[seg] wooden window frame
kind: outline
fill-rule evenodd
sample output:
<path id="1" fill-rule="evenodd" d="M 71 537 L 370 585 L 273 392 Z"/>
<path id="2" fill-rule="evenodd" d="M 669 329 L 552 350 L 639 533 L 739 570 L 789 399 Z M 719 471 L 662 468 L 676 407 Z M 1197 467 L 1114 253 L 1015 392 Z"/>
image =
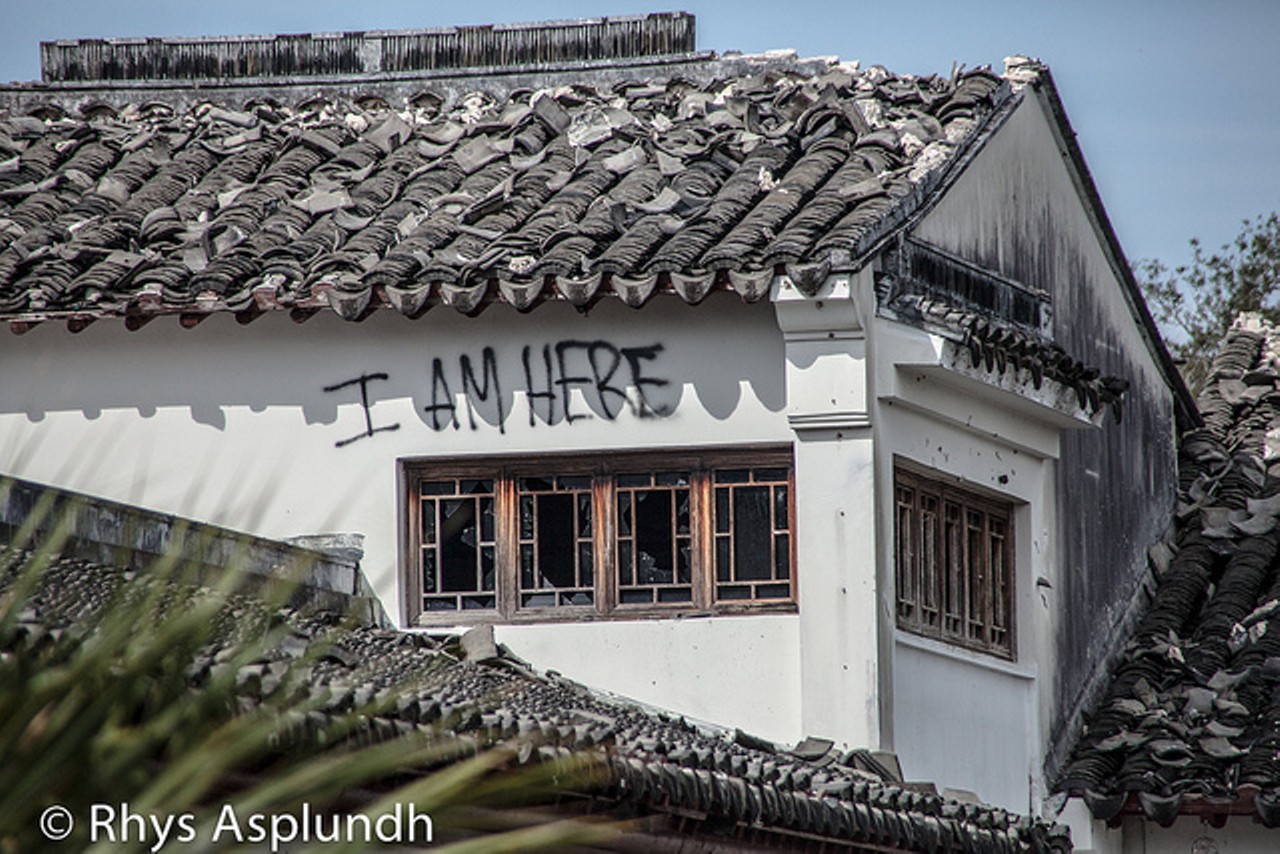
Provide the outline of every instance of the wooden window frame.
<path id="1" fill-rule="evenodd" d="M 1015 504 L 1011 501 L 959 484 L 938 473 L 895 462 L 892 502 L 896 625 L 904 631 L 1009 660 L 1016 659 L 1016 572 L 1014 540 Z"/>
<path id="2" fill-rule="evenodd" d="M 622 452 L 564 455 L 498 456 L 408 459 L 401 462 L 406 528 L 401 576 L 402 610 L 407 625 L 424 626 L 496 623 L 510 624 L 629 619 L 749 613 L 795 613 L 797 600 L 796 527 L 793 453 L 788 445 L 726 449 Z M 422 483 L 450 479 L 492 480 L 495 505 L 496 608 L 427 611 L 422 586 Z M 628 604 L 621 601 L 616 537 L 618 478 L 623 474 L 688 472 L 690 476 L 690 600 Z M 592 521 L 593 601 L 588 605 L 559 604 L 534 608 L 522 606 L 520 548 L 520 478 L 576 477 L 592 477 Z M 766 586 L 774 593 L 785 584 L 786 597 L 720 599 L 716 592 L 715 471 L 784 469 L 786 479 L 769 481 L 771 536 L 776 547 L 779 533 L 786 535 L 785 555 L 773 554 L 770 565 L 775 575 L 782 555 L 788 563 L 788 578 L 744 581 L 736 585 Z M 779 531 L 777 486 L 785 488 L 786 526 Z"/>

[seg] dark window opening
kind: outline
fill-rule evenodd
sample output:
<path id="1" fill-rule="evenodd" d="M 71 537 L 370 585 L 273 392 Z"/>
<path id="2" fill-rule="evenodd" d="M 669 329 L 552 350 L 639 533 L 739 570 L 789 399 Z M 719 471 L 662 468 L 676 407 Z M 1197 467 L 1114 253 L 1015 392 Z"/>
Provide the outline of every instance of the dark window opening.
<path id="1" fill-rule="evenodd" d="M 905 630 L 1009 658 L 1014 657 L 1013 608 L 1014 575 L 1011 527 L 1012 505 L 914 472 L 895 470 L 895 567 L 897 624 Z"/>
<path id="2" fill-rule="evenodd" d="M 787 584 L 778 584 L 790 578 L 790 538 L 789 479 L 787 470 L 769 469 L 718 470 L 714 473 L 715 487 L 715 512 L 717 591 L 721 597 L 757 599 L 784 598 L 790 595 Z"/>
<path id="3" fill-rule="evenodd" d="M 593 603 L 593 543 L 591 481 L 589 477 L 561 477 L 554 480 L 535 478 L 521 478 L 519 484 L 521 575 L 521 607 L 587 606 Z"/>
<path id="4" fill-rule="evenodd" d="M 488 609 L 496 606 L 495 499 L 492 480 L 423 481 L 419 508 L 421 585 L 425 609 L 435 611 Z"/>
<path id="5" fill-rule="evenodd" d="M 542 461 L 483 461 L 456 464 L 450 477 L 448 464 L 414 464 L 407 469 L 412 509 L 411 545 L 417 566 L 407 576 L 411 620 L 445 623 L 451 614 L 478 612 L 514 620 L 577 614 L 635 614 L 795 607 L 793 518 L 790 455 L 788 450 L 751 450 L 689 455 L 618 454 L 605 459 L 552 458 Z"/>
<path id="6" fill-rule="evenodd" d="M 690 476 L 687 472 L 619 475 L 616 484 L 616 554 L 620 603 L 626 605 L 689 602 L 693 600 L 692 570 L 693 558 Z"/>

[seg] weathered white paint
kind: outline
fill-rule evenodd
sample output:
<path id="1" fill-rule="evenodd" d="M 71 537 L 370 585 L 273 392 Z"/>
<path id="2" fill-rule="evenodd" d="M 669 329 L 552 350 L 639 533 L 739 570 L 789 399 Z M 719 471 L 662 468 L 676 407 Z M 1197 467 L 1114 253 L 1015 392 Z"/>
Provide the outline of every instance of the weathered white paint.
<path id="1" fill-rule="evenodd" d="M 1096 678 L 1125 629 L 1121 622 L 1146 570 L 1146 548 L 1159 537 L 1171 517 L 1176 489 L 1172 396 L 1120 278 L 1125 259 L 1114 256 L 1105 239 L 1104 226 L 1088 202 L 1082 178 L 1074 169 L 1046 98 L 1028 88 L 1026 99 L 913 232 L 914 236 L 993 271 L 1049 293 L 1053 300 L 1055 340 L 1078 358 L 1129 381 L 1121 425 L 1104 418 L 1099 431 L 1075 431 L 1062 435 L 1058 489 L 1064 512 L 1058 523 L 1063 584 L 1055 588 L 1070 615 L 1054 611 L 1060 659 L 1038 686 L 1045 741 L 1053 740 L 1058 762 L 1080 719 L 1071 717 L 1088 698 L 1084 692 L 1098 689 Z M 1145 496 L 1141 504 L 1128 500 L 1134 494 Z"/>
<path id="2" fill-rule="evenodd" d="M 131 334 L 117 322 L 99 322 L 78 335 L 50 323 L 22 336 L 0 335 L 0 359 L 7 387 L 0 403 L 0 471 L 276 538 L 336 530 L 365 534 L 364 570 L 391 614 L 398 617 L 402 498 L 398 477 L 401 460 L 453 456 L 788 443 L 793 438 L 784 415 L 782 340 L 771 307 L 716 293 L 698 307 L 658 297 L 640 313 L 608 300 L 584 315 L 557 303 L 523 316 L 500 304 L 471 320 L 441 307 L 412 322 L 388 312 L 351 325 L 324 311 L 301 326 L 276 312 L 243 327 L 230 316 L 213 316 L 190 331 L 164 317 Z M 503 637 L 537 666 L 560 666 L 585 649 L 582 632 L 626 638 L 627 656 L 601 656 L 582 680 L 734 726 L 743 693 L 792 695 L 798 672 L 795 618 L 728 618 L 714 620 L 602 622 L 595 627 L 534 626 Z M 549 424 L 541 401 L 531 424 L 520 355 L 528 344 L 538 372 L 543 344 L 599 340 L 624 348 L 661 344 L 662 351 L 642 364 L 642 375 L 671 383 L 644 389 L 655 405 L 671 407 L 666 417 L 638 417 L 608 393 L 604 412 L 593 382 L 574 383 L 568 423 L 561 402 Z M 479 384 L 485 346 L 492 347 L 499 372 L 505 422 L 499 426 L 495 399 L 478 401 L 475 430 L 461 390 L 459 357 L 468 354 Z M 764 730 L 793 738 L 800 732 L 795 701 L 760 701 L 748 717 Z M 436 358 L 456 400 L 459 428 L 439 409 L 441 430 L 432 429 L 433 364 Z M 373 428 L 400 426 L 337 445 L 366 431 L 358 384 L 327 393 L 322 389 L 377 371 L 388 377 L 367 382 Z M 591 376 L 584 349 L 568 350 L 568 374 Z M 703 655 L 690 655 L 689 635 L 698 635 Z M 708 688 L 706 701 L 693 702 L 700 685 Z M 625 363 L 611 383 L 624 386 Z"/>
<path id="3" fill-rule="evenodd" d="M 1101 345 L 1115 353 L 1124 352 L 1144 374 L 1129 379 L 1136 384 L 1164 386 L 1159 369 L 1137 322 L 1127 293 L 1119 284 L 1118 266 L 1123 260 L 1112 257 L 1102 237 L 1101 226 L 1090 210 L 1042 99 L 1033 95 L 1020 106 L 928 214 L 912 231 L 913 236 L 1004 276 L 1047 291 L 1053 300 L 1054 336 L 1061 342 L 1077 334 L 1095 332 Z M 1101 316 L 1085 316 L 1082 310 L 1091 303 L 1098 305 Z"/>
<path id="4" fill-rule="evenodd" d="M 802 568 L 799 599 L 802 702 L 802 723 L 805 734 L 830 738 L 845 746 L 880 746 L 880 664 L 878 647 L 877 588 L 875 569 L 875 506 L 869 499 L 873 478 L 872 432 L 866 428 L 801 433 L 796 446 L 796 479 L 805 486 L 797 491 L 797 562 Z"/>
<path id="5" fill-rule="evenodd" d="M 1015 811 L 1038 810 L 1044 794 L 1042 767 L 1056 696 L 1052 688 L 1061 576 L 1055 532 L 1062 430 L 1088 430 L 1059 398 L 960 369 L 938 337 L 872 316 L 873 270 L 832 277 L 817 296 L 803 296 L 780 277 L 769 305 L 744 306 L 736 296 L 716 293 L 698 307 L 659 297 L 638 313 L 608 299 L 583 316 L 564 304 L 548 304 L 525 316 L 499 305 L 470 320 L 441 308 L 414 322 L 386 312 L 352 325 L 324 312 L 300 326 L 276 312 L 243 327 L 221 315 L 186 331 L 166 317 L 130 334 L 119 323 L 98 323 L 76 336 L 53 324 L 0 340 L 7 390 L 0 403 L 0 471 L 275 537 L 337 530 L 365 534 L 364 570 L 392 614 L 401 616 L 402 466 L 409 459 L 792 443 L 796 471 L 798 614 L 499 626 L 498 638 L 538 667 L 685 714 L 789 743 L 805 735 L 831 737 L 844 746 L 897 747 L 909 777 L 967 789 Z M 1108 334 L 1096 344 L 1134 363 L 1144 389 L 1162 383 L 1132 315 L 1037 100 L 1024 103 L 914 233 L 931 243 L 1015 279 L 1031 268 L 1052 271 L 1055 306 L 1098 305 Z M 904 636 L 894 628 L 893 460 L 910 460 L 1015 502 L 1017 656 L 1014 664 Z M 1059 325 L 1096 321 L 1057 312 Z M 556 394 L 554 407 L 526 390 Z"/>
<path id="6" fill-rule="evenodd" d="M 922 348 L 933 346 L 930 335 L 879 319 L 874 323 L 876 472 L 880 480 L 878 534 L 884 546 L 878 551 L 888 591 L 893 587 L 893 471 L 896 460 L 910 461 L 1014 503 L 1016 654 L 1013 662 L 896 632 L 893 654 L 891 739 L 908 777 L 973 791 L 985 800 L 1021 812 L 1038 808 L 1038 798 L 1043 796 L 1041 711 L 1036 690 L 1036 675 L 1052 665 L 1052 643 L 1042 629 L 1052 618 L 1051 590 L 1036 586 L 1039 578 L 1053 585 L 1056 571 L 1051 536 L 1055 507 L 1052 458 L 1056 428 L 1027 421 L 1023 406 L 999 406 L 1000 397 L 973 394 L 967 401 L 973 419 L 967 424 L 945 415 L 946 406 L 932 413 L 899 397 L 903 385 L 917 395 L 913 369 L 894 366 L 919 358 Z M 888 595 L 881 599 L 888 624 L 892 626 L 894 600 Z M 950 387 L 944 384 L 926 394 L 927 401 Z"/>
<path id="7" fill-rule="evenodd" d="M 1162 828 L 1152 822 L 1131 818 L 1122 822 L 1123 840 L 1122 854 L 1272 854 L 1280 845 L 1275 831 L 1248 817 L 1231 817 L 1222 828 L 1214 828 L 1196 817 L 1181 817 L 1169 828 Z"/>
<path id="8" fill-rule="evenodd" d="M 1073 847 L 1073 851 L 1079 854 L 1124 854 L 1125 831 L 1119 826 L 1111 828 L 1104 822 L 1094 820 L 1081 799 L 1069 799 L 1055 818 L 1057 822 L 1066 826 L 1070 830 Z M 1125 821 L 1137 821 L 1132 816 Z"/>
<path id="9" fill-rule="evenodd" d="M 929 780 L 940 786 L 975 791 L 983 800 L 1025 814 L 1032 811 L 1029 780 L 1034 773 L 1035 750 L 1031 736 L 1035 721 L 1034 671 L 1021 665 L 994 661 L 936 641 L 898 632 L 895 662 L 895 702 L 898 757 L 907 780 Z"/>
<path id="10" fill-rule="evenodd" d="M 601 688 L 703 721 L 744 731 L 785 744 L 795 744 L 802 736 L 800 720 L 799 616 L 793 615 L 764 615 L 721 618 L 560 624 L 555 626 L 507 626 L 496 629 L 496 638 L 542 668 L 552 669 L 594 688 Z"/>
<path id="11" fill-rule="evenodd" d="M 1173 431 L 1171 395 L 1120 280 L 1120 260 L 1108 249 L 1101 222 L 1094 216 L 1042 97 L 1029 88 L 1026 97 L 928 213 L 911 227 L 912 236 L 1002 276 L 1048 292 L 1053 302 L 1054 339 L 1072 355 L 1130 380 L 1123 425 L 1113 425 L 1109 413 L 1096 428 L 1080 423 L 1061 394 L 1046 383 L 1046 394 L 1012 386 L 1006 377 L 985 377 L 948 358 L 946 341 L 886 321 L 868 329 L 878 483 L 890 484 L 895 455 L 932 468 L 1015 501 L 1017 666 L 1028 678 L 1012 680 L 1002 663 L 976 654 L 965 667 L 952 660 L 927 663 L 928 645 L 897 643 L 893 673 L 884 683 L 892 698 L 892 739 L 911 775 L 974 789 L 983 797 L 1015 809 L 1039 811 L 1046 792 L 1044 765 L 1052 739 L 1068 727 L 1060 717 L 1073 709 L 1118 617 L 1107 610 L 1127 601 L 1146 549 L 1170 511 Z M 1085 496 L 1111 495 L 1117 490 L 1138 491 L 1151 499 L 1140 511 L 1131 507 L 1126 531 L 1102 533 Z M 881 574 L 892 582 L 892 495 L 882 487 L 878 500 Z M 986 746 L 976 728 L 985 718 L 990 731 L 1016 724 L 1021 717 L 1020 734 Z M 1106 538 L 1109 565 L 1084 541 L 1090 531 Z M 951 750 L 923 750 L 940 732 L 951 735 Z"/>
<path id="12" fill-rule="evenodd" d="M 1055 820 L 1070 827 L 1074 851 L 1078 854 L 1270 854 L 1280 848 L 1275 832 L 1249 816 L 1229 817 L 1223 827 L 1217 829 L 1196 816 L 1181 816 L 1167 829 L 1136 815 L 1125 815 L 1116 827 L 1110 827 L 1104 822 L 1093 820 L 1081 799 L 1071 799 Z"/>
<path id="13" fill-rule="evenodd" d="M 806 735 L 832 738 L 844 747 L 881 745 L 882 656 L 879 650 L 875 553 L 874 456 L 867 402 L 865 316 L 871 304 L 865 283 L 848 277 L 832 277 L 814 298 L 803 297 L 783 278 L 773 292 L 779 324 L 785 335 L 788 421 L 796 433 L 795 454 L 797 493 L 797 564 L 802 567 L 799 586 L 800 630 L 801 721 Z"/>

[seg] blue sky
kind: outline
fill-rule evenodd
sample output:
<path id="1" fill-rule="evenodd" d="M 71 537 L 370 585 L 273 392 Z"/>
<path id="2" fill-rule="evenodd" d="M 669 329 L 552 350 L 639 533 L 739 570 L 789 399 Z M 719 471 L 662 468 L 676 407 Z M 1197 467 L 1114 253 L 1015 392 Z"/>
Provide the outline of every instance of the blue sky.
<path id="1" fill-rule="evenodd" d="M 588 17 L 681 9 L 697 14 L 699 48 L 712 50 L 793 48 L 803 56 L 833 55 L 888 67 L 897 73 L 950 74 L 953 62 L 1002 68 L 1003 57 L 1018 52 L 1049 62 L 1111 219 L 1130 259 L 1156 257 L 1175 263 L 1188 259 L 1187 239 L 1195 235 L 1214 248 L 1236 235 L 1242 219 L 1280 209 L 1280 3 L 1270 0 L 1223 0 L 1219 2 L 1060 0 L 933 2 L 777 0 L 770 2 L 603 0 L 428 2 L 424 0 L 110 0 L 5 0 L 4 28 L 0 29 L 0 80 L 38 79 L 38 41 L 70 37 L 270 33 L 397 28 Z"/>

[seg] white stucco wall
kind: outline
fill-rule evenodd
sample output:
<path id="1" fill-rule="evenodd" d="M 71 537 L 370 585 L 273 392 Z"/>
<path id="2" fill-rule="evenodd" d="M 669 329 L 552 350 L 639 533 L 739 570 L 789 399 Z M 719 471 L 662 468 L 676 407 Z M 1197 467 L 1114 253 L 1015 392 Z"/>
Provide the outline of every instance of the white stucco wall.
<path id="1" fill-rule="evenodd" d="M 1071 421 L 1061 413 L 941 367 L 941 339 L 873 316 L 872 269 L 835 277 L 815 299 L 775 287 L 774 304 L 744 305 L 735 295 L 716 293 L 696 307 L 661 296 L 638 312 L 608 298 L 584 315 L 563 304 L 547 304 L 524 316 L 500 304 L 471 319 L 439 307 L 413 322 L 386 311 L 355 325 L 324 311 L 301 325 L 275 312 L 242 327 L 230 315 L 214 316 L 188 331 L 169 316 L 130 334 L 119 322 L 98 322 L 78 335 L 49 323 L 22 336 L 0 335 L 0 472 L 274 537 L 329 532 L 365 534 L 364 570 L 392 615 L 401 618 L 403 462 L 433 458 L 768 444 L 793 445 L 796 464 L 798 614 L 499 626 L 497 637 L 535 666 L 683 714 L 789 743 L 813 734 L 843 745 L 897 749 L 908 778 L 976 791 L 983 799 L 1021 812 L 1038 810 L 1050 716 L 1059 569 L 1053 536 L 1059 430 Z M 892 478 L 897 457 L 1001 494 L 1015 503 L 1017 656 L 1013 664 L 904 636 L 894 628 Z M 1061 251 L 1080 257 L 1085 279 L 1102 288 L 1112 273 L 1034 102 L 1020 112 L 916 232 L 937 245 L 968 255 L 1004 271 L 1006 246 L 994 216 L 1019 192 L 1018 205 L 1048 203 L 1079 244 Z M 1122 296 L 1100 298 L 1125 351 L 1142 351 Z M 464 357 L 476 382 L 466 395 Z"/>
<path id="2" fill-rule="evenodd" d="M 798 662 L 799 618 L 794 615 L 761 615 L 757 616 L 563 624 L 554 628 L 528 625 L 499 627 L 495 637 L 543 668 L 555 670 L 571 678 L 704 721 L 739 729 L 787 745 L 800 740 L 801 690 Z"/>
<path id="3" fill-rule="evenodd" d="M 392 616 L 401 616 L 399 572 L 403 535 L 400 460 L 451 456 L 791 443 L 784 408 L 782 340 L 770 304 L 745 305 L 736 295 L 715 294 L 695 308 L 661 296 L 639 312 L 607 299 L 584 315 L 563 304 L 547 304 L 524 316 L 500 304 L 471 319 L 440 307 L 413 322 L 386 311 L 355 325 L 324 311 L 300 325 L 281 311 L 240 326 L 232 316 L 215 316 L 188 330 L 167 316 L 131 333 L 119 322 L 101 321 L 74 335 L 61 324 L 45 324 L 24 335 L 0 334 L 5 394 L 0 395 L 0 472 L 274 537 L 323 532 L 358 532 L 365 535 L 364 570 Z M 574 679 L 718 723 L 751 727 L 783 740 L 799 738 L 797 617 L 793 615 L 676 621 L 652 620 L 528 626 L 503 631 L 500 638 L 536 666 L 558 669 Z M 496 395 L 474 400 L 475 427 L 463 392 L 460 358 L 466 354 L 482 387 L 485 347 L 498 367 L 502 420 Z M 532 420 L 522 355 L 527 346 L 534 388 L 547 390 L 543 347 L 548 345 L 554 379 L 580 377 L 581 381 L 552 384 L 555 400 L 537 399 Z M 667 414 L 641 418 L 613 388 L 637 401 L 632 365 L 623 350 L 656 346 L 658 350 L 632 353 L 648 402 Z M 325 389 L 371 374 L 386 374 L 365 384 L 373 433 L 368 433 L 358 382 L 326 393 Z M 593 342 L 604 393 L 597 390 L 586 344 Z M 445 383 L 456 407 L 457 428 L 446 405 Z M 569 422 L 565 418 L 563 389 L 572 387 Z M 555 344 L 568 341 L 561 372 Z"/>
<path id="4" fill-rule="evenodd" d="M 1053 761 L 1060 765 L 1081 723 L 1080 710 L 1088 706 L 1108 658 L 1122 643 L 1137 591 L 1147 571 L 1147 548 L 1161 537 L 1173 513 L 1176 494 L 1173 395 L 1122 279 L 1124 261 L 1107 244 L 1104 223 L 1093 213 L 1085 187 L 1056 128 L 1048 99 L 1029 88 L 1014 113 L 912 233 L 916 238 L 1029 286 L 1047 291 L 1053 303 L 1053 339 L 1073 357 L 1128 382 L 1119 424 L 1109 412 L 1098 430 L 1068 433 L 1060 440 L 1057 487 L 1062 514 L 1057 526 L 1059 578 L 1049 599 L 1058 601 L 1055 667 L 1042 669 L 1039 686 L 1044 742 L 1052 743 Z"/>
<path id="5" fill-rule="evenodd" d="M 886 683 L 892 699 L 891 740 L 908 778 L 971 791 L 986 801 L 1022 813 L 1038 811 L 1043 791 L 1043 710 L 1039 707 L 1038 675 L 1053 667 L 1052 629 L 1055 613 L 1052 593 L 1057 571 L 1052 532 L 1056 509 L 1053 465 L 1062 413 L 935 367 L 943 357 L 943 340 L 887 320 L 876 320 L 869 336 L 874 357 L 873 386 L 881 576 L 885 581 L 880 611 L 893 626 L 893 473 L 896 460 L 910 462 L 1008 500 L 1014 507 L 1015 656 L 1013 662 L 893 630 L 892 671 Z"/>
<path id="6" fill-rule="evenodd" d="M 1222 828 L 1215 828 L 1196 817 L 1181 817 L 1169 828 L 1162 828 L 1153 823 L 1134 818 L 1125 819 L 1122 826 L 1123 836 L 1122 854 L 1270 854 L 1280 848 L 1276 830 L 1270 829 L 1248 817 L 1230 817 Z"/>
<path id="7" fill-rule="evenodd" d="M 1093 820 L 1081 799 L 1070 799 L 1055 820 L 1070 827 L 1075 854 L 1268 854 L 1280 849 L 1275 830 L 1267 828 L 1251 816 L 1237 816 L 1228 818 L 1222 827 L 1215 827 L 1197 816 L 1183 816 L 1176 819 L 1171 827 L 1163 828 L 1139 815 L 1124 815 L 1114 828 L 1104 822 Z"/>
<path id="8" fill-rule="evenodd" d="M 999 662 L 927 639 L 899 631 L 895 651 L 895 725 L 897 753 L 907 780 L 929 780 L 937 785 L 976 792 L 984 801 L 1026 814 L 1032 810 L 1029 781 L 1034 770 L 1033 759 L 1040 754 L 1034 742 L 1034 670 L 1017 663 Z"/>
<path id="9" fill-rule="evenodd" d="M 1038 812 L 1046 795 L 1045 761 L 1071 739 L 1074 712 L 1109 649 L 1145 562 L 1145 551 L 1170 518 L 1174 472 L 1172 395 L 1121 279 L 1122 258 L 1116 258 L 1054 125 L 1046 99 L 1029 87 L 1016 109 L 921 220 L 910 228 L 912 237 L 994 273 L 1047 292 L 1053 305 L 1053 339 L 1074 357 L 1130 382 L 1119 425 L 1109 411 L 1096 428 L 1073 422 L 1061 408 L 1040 406 L 1028 395 L 996 390 L 1001 380 L 962 376 L 939 365 L 943 342 L 889 322 L 877 322 L 869 337 L 873 374 L 880 542 L 892 545 L 892 468 L 895 455 L 1005 496 L 1015 504 L 1017 652 L 1013 666 L 964 653 L 965 663 L 931 661 L 929 646 L 897 639 L 886 692 L 892 699 L 892 740 L 910 776 L 973 789 L 983 798 L 1020 811 Z M 884 589 L 892 591 L 892 552 L 882 547 L 879 556 Z M 992 741 L 985 734 L 1007 726 L 1008 737 Z M 1132 493 L 1147 497 L 1144 505 L 1124 501 Z M 891 621 L 893 601 L 886 597 L 881 608 Z M 950 749 L 939 749 L 940 732 L 950 739 Z"/>

